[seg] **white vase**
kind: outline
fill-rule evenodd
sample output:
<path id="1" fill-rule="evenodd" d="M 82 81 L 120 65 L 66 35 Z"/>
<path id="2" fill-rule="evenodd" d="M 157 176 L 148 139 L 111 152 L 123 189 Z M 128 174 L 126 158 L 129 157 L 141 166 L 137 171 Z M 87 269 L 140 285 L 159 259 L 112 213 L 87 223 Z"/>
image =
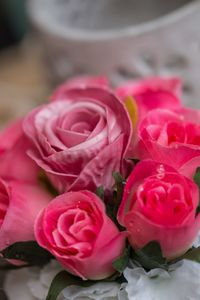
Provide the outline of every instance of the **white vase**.
<path id="1" fill-rule="evenodd" d="M 200 97 L 200 35 L 199 30 L 200 8 L 200 1 L 178 0 L 123 0 L 103 0 L 99 1 L 91 0 L 29 0 L 29 12 L 32 20 L 37 28 L 41 38 L 40 42 L 45 48 L 45 55 L 53 76 L 59 81 L 67 77 L 84 73 L 106 74 L 116 83 L 122 80 L 159 74 L 166 75 L 176 74 L 181 76 L 184 81 L 184 90 L 190 105 L 198 107 L 198 97 Z"/>

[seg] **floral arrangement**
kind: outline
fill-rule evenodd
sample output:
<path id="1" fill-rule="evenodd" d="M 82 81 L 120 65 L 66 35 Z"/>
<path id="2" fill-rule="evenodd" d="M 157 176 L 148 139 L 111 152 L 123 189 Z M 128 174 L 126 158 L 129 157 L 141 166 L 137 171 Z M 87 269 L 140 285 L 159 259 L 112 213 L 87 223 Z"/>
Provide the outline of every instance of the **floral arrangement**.
<path id="1" fill-rule="evenodd" d="M 17 120 L 0 134 L 0 253 L 2 258 L 1 269 L 16 269 L 8 272 L 4 287 L 10 300 L 49 300 L 64 299 L 77 300 L 86 299 L 99 300 L 108 299 L 131 300 L 200 299 L 200 250 L 198 236 L 200 229 L 200 111 L 185 107 L 181 102 L 181 81 L 176 78 L 153 78 L 126 83 L 114 89 L 110 87 L 107 79 L 100 77 L 81 77 L 66 82 L 55 90 L 46 104 L 36 108 L 21 120 Z"/>

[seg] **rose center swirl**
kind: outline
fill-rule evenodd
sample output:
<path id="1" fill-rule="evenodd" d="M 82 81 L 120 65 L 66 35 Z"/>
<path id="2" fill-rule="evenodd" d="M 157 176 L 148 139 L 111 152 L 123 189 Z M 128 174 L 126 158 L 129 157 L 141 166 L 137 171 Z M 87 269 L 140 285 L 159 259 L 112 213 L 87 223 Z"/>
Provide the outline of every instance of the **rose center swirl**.
<path id="1" fill-rule="evenodd" d="M 185 191 L 183 185 L 177 182 L 168 182 L 159 178 L 159 173 L 157 177 L 153 177 L 142 184 L 138 188 L 136 194 L 137 201 L 139 204 L 139 208 L 142 213 L 151 220 L 163 225 L 169 224 L 169 219 L 171 225 L 175 225 L 176 223 L 181 221 L 189 214 L 193 207 L 192 200 Z"/>
<path id="2" fill-rule="evenodd" d="M 82 256 L 89 255 L 92 250 L 92 245 L 96 238 L 99 229 L 98 225 L 89 208 L 89 207 L 85 208 L 85 209 L 78 205 L 74 208 L 70 208 L 66 211 L 60 214 L 57 220 L 56 228 L 52 231 L 52 236 L 57 247 L 62 251 L 63 251 L 69 255 L 76 255 L 78 254 Z"/>
<path id="3" fill-rule="evenodd" d="M 181 143 L 200 146 L 200 125 L 189 122 L 182 122 L 178 121 L 176 122 L 169 122 L 163 125 L 152 124 L 148 126 L 147 130 L 152 139 L 155 140 L 161 144 L 165 146 L 172 146 L 176 144 L 177 143 Z"/>

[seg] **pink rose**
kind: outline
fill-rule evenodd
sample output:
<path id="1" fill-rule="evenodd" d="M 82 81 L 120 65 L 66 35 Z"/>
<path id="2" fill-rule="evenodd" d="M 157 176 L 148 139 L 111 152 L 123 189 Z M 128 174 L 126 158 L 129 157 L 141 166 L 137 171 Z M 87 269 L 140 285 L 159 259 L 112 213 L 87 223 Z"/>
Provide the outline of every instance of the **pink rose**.
<path id="1" fill-rule="evenodd" d="M 142 159 L 147 158 L 151 158 L 155 160 L 172 166 L 176 169 L 178 169 L 190 160 L 200 155 L 200 111 L 187 108 L 181 108 L 175 111 L 160 109 L 153 110 L 149 112 L 141 123 L 138 129 L 139 135 L 139 140 L 135 152 L 135 156 Z M 200 159 L 199 164 L 200 166 Z"/>
<path id="2" fill-rule="evenodd" d="M 94 77 L 88 76 L 79 76 L 81 77 L 76 77 L 66 81 L 57 88 L 51 96 L 50 99 L 50 101 L 57 101 L 61 98 L 65 97 L 65 93 L 69 90 L 68 89 L 79 87 L 95 86 L 99 86 L 104 87 L 109 86 L 109 82 L 107 78 L 102 76 L 92 76 Z"/>
<path id="3" fill-rule="evenodd" d="M 27 150 L 30 146 L 29 140 L 25 135 L 22 129 L 22 120 L 18 120 L 12 124 L 1 133 L 0 134 L 0 177 L 7 179 L 14 179 L 29 182 L 36 182 L 39 171 L 38 167 L 29 157 L 26 153 Z"/>
<path id="4" fill-rule="evenodd" d="M 139 249 L 143 247 L 151 241 L 155 241 L 159 242 L 164 256 L 169 259 L 174 258 L 186 252 L 192 245 L 200 228 L 200 215 L 196 216 L 196 212 L 199 202 L 199 193 L 197 185 L 192 181 L 179 173 L 171 167 L 154 162 L 150 160 L 144 160 L 136 165 L 126 184 L 122 202 L 119 209 L 118 216 L 118 220 L 128 230 L 130 243 L 135 249 Z"/>
<path id="5" fill-rule="evenodd" d="M 126 234 L 120 232 L 110 218 L 106 215 L 104 202 L 94 194 L 88 191 L 81 191 L 77 192 L 71 192 L 63 194 L 54 199 L 41 213 L 38 218 L 35 225 L 35 234 L 37 242 L 43 247 L 53 254 L 60 263 L 71 273 L 85 279 L 99 280 L 110 276 L 115 272 L 112 266 L 112 262 L 120 256 L 124 250 Z"/>
<path id="6" fill-rule="evenodd" d="M 55 186 L 61 191 L 88 189 L 94 191 L 98 186 L 102 185 L 109 190 L 113 182 L 112 173 L 115 171 L 121 171 L 123 164 L 123 159 L 131 140 L 132 131 L 130 119 L 124 106 L 116 96 L 112 92 L 105 88 L 97 87 L 85 87 L 66 90 L 63 97 L 59 97 L 59 101 L 55 101 L 49 104 L 39 107 L 32 111 L 25 120 L 24 126 L 24 130 L 34 146 L 32 150 L 29 154 L 41 168 L 45 170 Z"/>
<path id="7" fill-rule="evenodd" d="M 154 92 L 167 91 L 174 94 L 178 96 L 180 96 L 181 92 L 181 81 L 179 78 L 173 77 L 150 77 L 150 78 L 135 80 L 126 82 L 122 85 L 117 88 L 117 91 L 120 96 L 124 98 L 130 95 L 136 96 L 140 96 L 140 95 L 149 93 Z"/>
<path id="8" fill-rule="evenodd" d="M 7 182 L 0 179 L 0 250 L 7 248 L 10 245 L 16 242 L 20 242 L 34 240 L 34 223 L 35 219 L 38 214 L 48 203 L 52 197 L 48 193 L 43 190 L 39 186 L 26 184 L 19 182 L 13 181 Z"/>
<path id="9" fill-rule="evenodd" d="M 139 110 L 139 121 L 141 121 L 148 111 L 157 108 L 165 108 L 169 109 L 180 108 L 181 104 L 179 97 L 181 93 L 181 81 L 177 78 L 169 78 L 156 77 L 152 78 L 148 78 L 144 80 L 131 81 L 124 84 L 117 89 L 117 93 L 121 99 L 125 99 L 128 96 L 132 96 L 136 102 Z"/>

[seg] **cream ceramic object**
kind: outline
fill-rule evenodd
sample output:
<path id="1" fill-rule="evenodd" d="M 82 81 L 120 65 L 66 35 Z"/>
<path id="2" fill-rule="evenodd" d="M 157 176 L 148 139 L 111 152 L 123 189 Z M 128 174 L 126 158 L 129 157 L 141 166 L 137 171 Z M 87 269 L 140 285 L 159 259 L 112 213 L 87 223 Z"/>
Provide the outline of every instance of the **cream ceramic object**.
<path id="1" fill-rule="evenodd" d="M 158 74 L 167 76 L 173 74 L 180 75 L 186 83 L 184 87 L 187 104 L 200 108 L 200 62 L 200 1 L 178 0 L 98 0 L 30 0 L 29 5 L 29 10 L 32 21 L 36 25 L 41 37 L 41 42 L 46 48 L 45 54 L 53 75 L 59 81 L 67 77 L 77 74 L 90 73 L 105 74 L 110 76 L 115 84 L 125 79 L 130 79 Z"/>

